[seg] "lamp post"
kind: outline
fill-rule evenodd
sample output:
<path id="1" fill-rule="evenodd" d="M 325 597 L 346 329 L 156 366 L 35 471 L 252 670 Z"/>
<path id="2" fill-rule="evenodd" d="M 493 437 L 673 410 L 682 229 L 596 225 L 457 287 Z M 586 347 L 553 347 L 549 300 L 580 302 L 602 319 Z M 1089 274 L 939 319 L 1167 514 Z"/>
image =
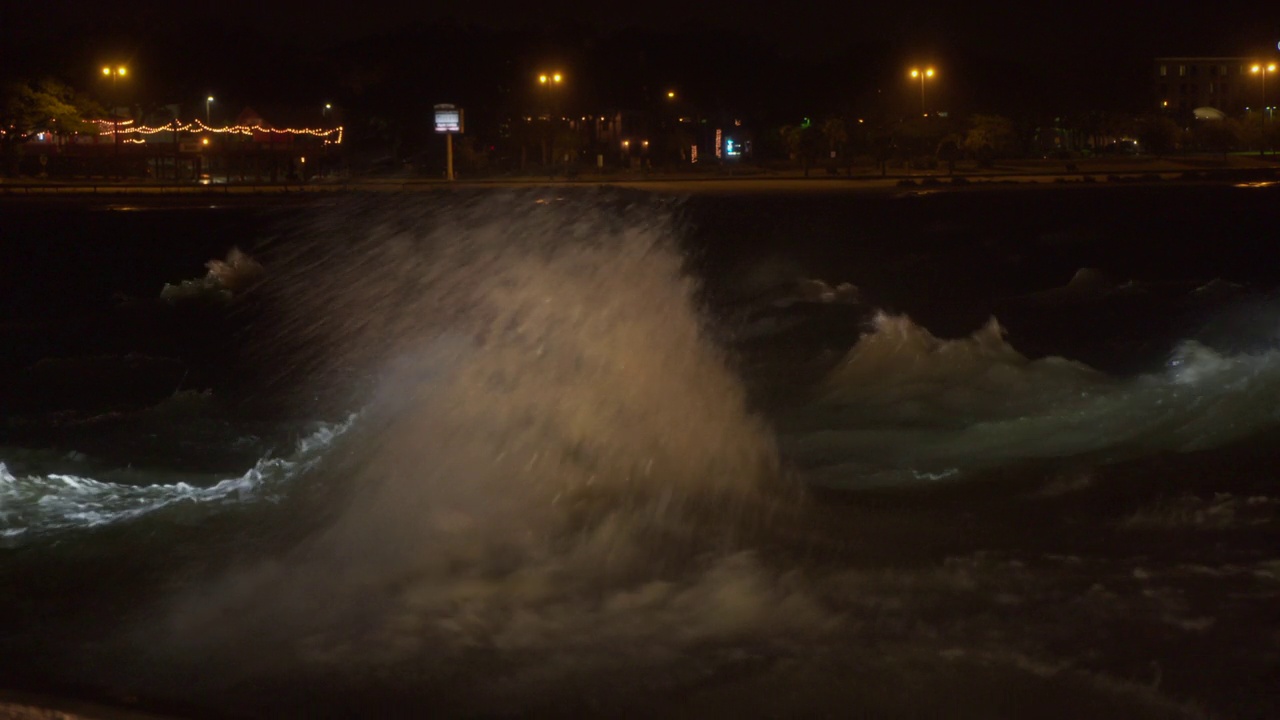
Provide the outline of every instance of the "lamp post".
<path id="1" fill-rule="evenodd" d="M 919 78 L 920 82 L 921 102 L 921 111 L 922 115 L 926 115 L 925 106 L 925 80 L 934 76 L 935 72 L 933 68 L 924 68 L 926 69 L 913 68 L 910 72 L 911 78 Z"/>
<path id="2" fill-rule="evenodd" d="M 215 100 L 214 96 L 207 94 L 206 101 L 206 127 L 211 126 L 211 105 Z M 214 157 L 213 153 L 209 152 L 202 157 L 207 157 L 207 163 L 210 181 L 213 182 Z M 206 137 L 202 139 L 203 149 L 208 150 L 210 145 L 210 139 Z"/>
<path id="3" fill-rule="evenodd" d="M 565 79 L 561 72 L 545 72 L 538 75 L 539 87 L 545 92 L 550 92 L 561 86 Z M 548 131 L 548 136 L 543 145 L 543 164 L 547 165 L 553 137 L 554 120 L 553 115 L 553 104 L 549 98 L 544 98 L 549 120 Z"/>
<path id="4" fill-rule="evenodd" d="M 1261 74 L 1261 80 L 1262 100 L 1264 111 L 1264 122 L 1269 122 L 1271 115 L 1270 108 L 1267 103 L 1265 90 L 1266 76 L 1268 72 L 1274 72 L 1277 68 L 1276 63 L 1269 63 L 1264 65 L 1260 64 L 1254 64 L 1251 68 L 1252 74 Z"/>
<path id="5" fill-rule="evenodd" d="M 118 78 L 127 76 L 127 68 L 123 66 L 103 66 L 102 71 L 103 75 L 111 78 L 111 99 L 112 107 L 111 112 L 113 127 L 113 141 L 115 152 L 117 172 L 119 172 L 120 141 L 119 140 L 117 106 L 118 102 L 117 89 L 117 82 Z"/>

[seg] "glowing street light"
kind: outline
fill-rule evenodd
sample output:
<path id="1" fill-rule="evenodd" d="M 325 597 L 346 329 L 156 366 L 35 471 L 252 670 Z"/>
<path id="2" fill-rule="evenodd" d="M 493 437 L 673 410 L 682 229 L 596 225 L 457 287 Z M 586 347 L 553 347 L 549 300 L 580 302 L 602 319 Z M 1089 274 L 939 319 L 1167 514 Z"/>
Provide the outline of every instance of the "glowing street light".
<path id="1" fill-rule="evenodd" d="M 910 72 L 911 78 L 919 78 L 921 90 L 921 111 L 922 115 L 926 114 L 925 109 L 925 82 L 926 78 L 933 78 L 935 74 L 934 68 L 924 68 L 926 69 L 913 68 Z"/>
<path id="2" fill-rule="evenodd" d="M 111 111 L 113 131 L 113 142 L 115 146 L 115 152 L 117 159 L 117 166 L 120 149 L 120 144 L 118 128 L 117 104 L 118 106 L 117 85 L 117 79 L 127 76 L 127 68 L 122 65 L 113 67 L 109 66 L 103 66 L 102 71 L 104 77 L 110 77 L 112 82 L 111 98 L 112 106 Z"/>
<path id="3" fill-rule="evenodd" d="M 105 65 L 102 69 L 103 77 L 110 77 L 112 82 L 112 103 L 116 102 L 115 94 L 117 79 L 127 76 L 127 68 L 123 66 L 110 67 Z"/>
<path id="4" fill-rule="evenodd" d="M 542 156 L 543 164 L 547 165 L 549 161 L 553 139 L 555 115 L 563 114 L 558 112 L 558 95 L 549 95 L 544 97 L 546 111 L 549 122 L 546 128 L 546 135 L 542 141 Z M 563 84 L 565 78 L 560 71 L 544 72 L 538 75 L 539 87 L 550 94 L 552 88 L 556 88 Z"/>
<path id="5" fill-rule="evenodd" d="M 554 72 L 550 73 L 542 73 L 537 76 L 539 87 L 549 92 L 551 88 L 557 87 L 563 84 L 564 78 L 561 72 Z M 548 106 L 548 112 L 551 113 L 551 108 Z"/>
<path id="6" fill-rule="evenodd" d="M 666 92 L 666 97 L 671 100 L 675 100 L 676 94 L 674 90 L 670 90 Z"/>
<path id="7" fill-rule="evenodd" d="M 1265 90 L 1266 76 L 1268 72 L 1275 72 L 1277 68 L 1276 63 L 1269 63 L 1265 65 L 1261 64 L 1254 64 L 1251 68 L 1251 73 L 1261 75 L 1261 85 L 1263 106 L 1266 113 L 1266 118 L 1268 122 L 1271 117 L 1271 109 L 1267 102 Z"/>
<path id="8" fill-rule="evenodd" d="M 211 122 L 211 112 L 210 110 L 211 104 L 215 99 L 212 95 L 208 95 L 206 99 L 206 126 Z"/>

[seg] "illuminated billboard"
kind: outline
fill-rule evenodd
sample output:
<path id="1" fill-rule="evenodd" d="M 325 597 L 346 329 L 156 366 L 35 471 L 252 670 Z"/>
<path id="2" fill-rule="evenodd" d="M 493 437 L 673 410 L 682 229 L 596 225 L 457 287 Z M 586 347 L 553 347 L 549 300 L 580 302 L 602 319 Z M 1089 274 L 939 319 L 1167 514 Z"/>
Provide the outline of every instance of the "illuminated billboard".
<path id="1" fill-rule="evenodd" d="M 434 108 L 434 118 L 435 132 L 445 134 L 462 133 L 464 127 L 463 110 L 451 104 L 436 104 Z"/>

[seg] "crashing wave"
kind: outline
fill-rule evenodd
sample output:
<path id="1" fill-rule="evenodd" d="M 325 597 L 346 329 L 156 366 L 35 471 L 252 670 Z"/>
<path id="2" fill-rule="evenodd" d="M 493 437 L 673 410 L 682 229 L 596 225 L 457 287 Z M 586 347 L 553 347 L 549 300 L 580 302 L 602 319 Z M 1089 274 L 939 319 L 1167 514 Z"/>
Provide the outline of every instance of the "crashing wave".
<path id="1" fill-rule="evenodd" d="M 180 281 L 177 285 L 166 283 L 159 294 L 162 299 L 171 303 L 193 300 L 204 300 L 229 301 L 236 295 L 260 281 L 265 273 L 263 266 L 250 256 L 234 246 L 228 253 L 225 260 L 211 259 L 205 265 L 207 272 L 205 276 L 197 279 Z"/>
<path id="2" fill-rule="evenodd" d="M 872 328 L 828 375 L 823 396 L 788 425 L 783 444 L 793 458 L 810 469 L 815 482 L 845 486 L 916 483 L 941 478 L 961 478 L 970 473 L 1019 462 L 1068 458 L 1087 454 L 1118 459 L 1157 450 L 1188 451 L 1216 447 L 1273 428 L 1280 420 L 1280 409 L 1274 400 L 1280 390 L 1280 349 L 1254 354 L 1226 355 L 1193 341 L 1181 342 L 1163 371 L 1122 380 L 1058 356 L 1029 360 L 1006 342 L 1004 331 L 994 319 L 970 337 L 943 341 L 904 317 L 880 313 Z"/>

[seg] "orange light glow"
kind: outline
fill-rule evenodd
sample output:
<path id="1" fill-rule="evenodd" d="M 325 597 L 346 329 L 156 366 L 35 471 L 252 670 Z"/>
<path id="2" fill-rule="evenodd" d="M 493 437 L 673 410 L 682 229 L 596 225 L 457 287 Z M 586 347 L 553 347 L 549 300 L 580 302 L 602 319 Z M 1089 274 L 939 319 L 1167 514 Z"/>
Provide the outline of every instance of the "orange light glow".
<path id="1" fill-rule="evenodd" d="M 198 120 L 183 125 L 175 121 L 171 124 L 157 127 L 145 126 L 129 127 L 131 119 L 118 122 L 120 134 L 132 134 L 149 135 L 162 132 L 221 133 L 248 135 L 255 133 L 306 135 L 322 138 L 326 143 L 339 144 L 343 141 L 344 126 L 332 128 L 271 128 L 259 126 L 238 125 L 234 126 L 212 127 Z M 116 124 L 109 120 L 94 120 L 101 132 L 112 132 Z"/>

